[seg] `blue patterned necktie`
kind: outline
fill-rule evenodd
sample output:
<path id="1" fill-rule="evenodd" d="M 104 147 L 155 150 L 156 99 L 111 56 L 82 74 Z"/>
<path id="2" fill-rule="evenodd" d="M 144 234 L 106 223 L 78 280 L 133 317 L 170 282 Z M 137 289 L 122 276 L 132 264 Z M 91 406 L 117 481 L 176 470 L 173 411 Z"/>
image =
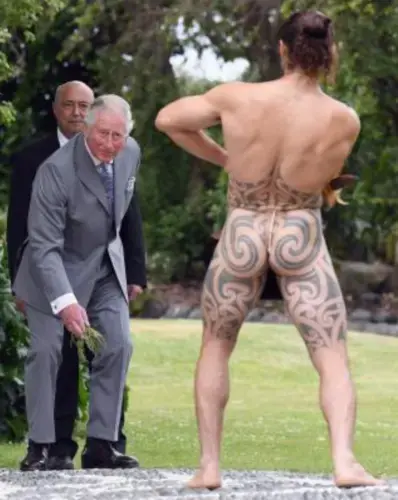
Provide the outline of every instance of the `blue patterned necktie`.
<path id="1" fill-rule="evenodd" d="M 99 173 L 105 189 L 110 209 L 113 210 L 114 192 L 113 166 L 108 163 L 101 163 L 98 168 Z"/>

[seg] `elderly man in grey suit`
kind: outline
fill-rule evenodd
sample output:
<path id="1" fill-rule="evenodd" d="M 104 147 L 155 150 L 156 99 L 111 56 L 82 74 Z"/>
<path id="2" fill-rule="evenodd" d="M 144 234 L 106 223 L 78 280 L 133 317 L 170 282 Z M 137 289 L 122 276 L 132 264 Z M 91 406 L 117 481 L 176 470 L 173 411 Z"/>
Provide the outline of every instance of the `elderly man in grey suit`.
<path id="1" fill-rule="evenodd" d="M 40 167 L 34 182 L 28 220 L 28 241 L 13 286 L 16 296 L 24 302 L 28 324 L 31 332 L 30 345 L 25 371 L 26 401 L 30 446 L 27 455 L 21 463 L 21 470 L 27 470 L 35 459 L 40 466 L 35 469 L 45 469 L 49 445 L 55 441 L 54 416 L 54 403 L 57 373 L 61 361 L 62 339 L 64 326 L 74 337 L 81 338 L 89 324 L 102 333 L 105 343 L 93 360 L 90 378 L 90 405 L 86 445 L 82 455 L 82 468 L 130 468 L 139 466 L 136 458 L 117 453 L 112 444 L 117 440 L 124 385 L 132 351 L 129 321 L 129 301 L 142 291 L 137 285 L 127 286 L 124 254 L 120 234 L 121 222 L 131 200 L 140 163 L 140 148 L 134 139 L 129 137 L 133 124 L 130 107 L 120 96 L 104 95 L 95 100 L 86 118 L 86 131 L 76 136 L 47 159 Z"/>

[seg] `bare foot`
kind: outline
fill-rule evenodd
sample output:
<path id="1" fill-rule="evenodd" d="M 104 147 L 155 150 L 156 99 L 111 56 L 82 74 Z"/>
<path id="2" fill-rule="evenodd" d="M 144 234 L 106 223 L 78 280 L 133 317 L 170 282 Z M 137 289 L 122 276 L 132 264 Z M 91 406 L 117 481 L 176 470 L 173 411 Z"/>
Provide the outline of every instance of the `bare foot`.
<path id="1" fill-rule="evenodd" d="M 386 482 L 380 479 L 376 479 L 365 470 L 357 461 L 352 461 L 344 466 L 345 467 L 341 467 L 334 473 L 334 481 L 336 486 L 341 488 L 345 488 L 365 486 L 382 486 L 387 484 Z"/>
<path id="2" fill-rule="evenodd" d="M 198 489 L 207 489 L 212 490 L 217 489 L 221 487 L 221 476 L 218 468 L 213 466 L 201 468 L 196 474 L 187 484 L 187 488 Z"/>

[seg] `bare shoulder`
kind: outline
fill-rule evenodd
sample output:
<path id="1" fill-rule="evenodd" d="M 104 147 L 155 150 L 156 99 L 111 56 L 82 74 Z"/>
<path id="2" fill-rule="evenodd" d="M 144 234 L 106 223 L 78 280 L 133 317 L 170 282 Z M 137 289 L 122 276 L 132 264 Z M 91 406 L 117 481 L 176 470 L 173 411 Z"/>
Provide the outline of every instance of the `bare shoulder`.
<path id="1" fill-rule="evenodd" d="M 351 107 L 343 103 L 340 103 L 341 107 L 341 119 L 345 121 L 346 122 L 348 127 L 354 131 L 359 131 L 361 127 L 361 124 L 359 116 L 357 112 Z"/>
<path id="2" fill-rule="evenodd" d="M 234 94 L 246 88 L 252 84 L 240 81 L 233 81 L 229 82 L 218 84 L 211 89 L 206 92 L 207 95 L 217 95 Z"/>
<path id="3" fill-rule="evenodd" d="M 334 115 L 339 124 L 346 133 L 351 136 L 357 137 L 361 129 L 361 123 L 360 118 L 358 114 L 355 109 L 339 100 L 333 99 L 334 111 Z"/>
<path id="4" fill-rule="evenodd" d="M 251 90 L 255 84 L 239 81 L 233 81 L 219 84 L 207 91 L 204 95 L 209 101 L 216 103 L 219 105 L 227 105 L 234 102 L 239 99 L 244 95 L 251 91 Z"/>
<path id="5" fill-rule="evenodd" d="M 272 101 L 276 96 L 280 96 L 283 91 L 279 80 L 271 80 L 273 81 L 261 82 L 244 82 L 240 81 L 228 82 L 218 85 L 208 92 L 207 95 L 210 99 L 214 99 L 224 104 L 224 105 L 229 103 L 234 104 L 244 101 L 245 102 L 249 102 L 254 99 L 258 102 L 259 99 L 263 102 Z"/>

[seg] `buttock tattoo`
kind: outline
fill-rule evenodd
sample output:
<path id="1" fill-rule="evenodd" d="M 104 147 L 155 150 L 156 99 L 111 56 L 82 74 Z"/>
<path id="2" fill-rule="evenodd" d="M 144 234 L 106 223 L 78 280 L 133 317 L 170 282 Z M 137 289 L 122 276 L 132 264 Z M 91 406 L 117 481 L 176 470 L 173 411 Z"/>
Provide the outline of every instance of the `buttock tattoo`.
<path id="1" fill-rule="evenodd" d="M 283 297 L 292 320 L 300 332 L 310 352 L 322 347 L 332 347 L 337 341 L 345 339 L 346 327 L 346 310 L 341 291 L 323 235 L 321 214 L 318 206 L 298 208 L 300 192 L 294 191 L 291 200 L 291 210 L 285 198 L 282 210 L 274 205 L 271 209 L 256 200 L 256 210 L 244 208 L 240 202 L 237 207 L 230 203 L 230 211 L 206 275 L 202 296 L 202 308 L 205 328 L 208 335 L 223 339 L 234 341 L 247 314 L 257 301 L 264 283 L 268 266 L 275 270 Z M 319 202 L 313 197 L 314 206 Z M 284 198 L 288 192 L 284 188 Z M 249 184 L 254 191 L 255 185 Z M 259 199 L 252 195 L 252 200 Z M 265 189 L 260 185 L 259 190 Z"/>

